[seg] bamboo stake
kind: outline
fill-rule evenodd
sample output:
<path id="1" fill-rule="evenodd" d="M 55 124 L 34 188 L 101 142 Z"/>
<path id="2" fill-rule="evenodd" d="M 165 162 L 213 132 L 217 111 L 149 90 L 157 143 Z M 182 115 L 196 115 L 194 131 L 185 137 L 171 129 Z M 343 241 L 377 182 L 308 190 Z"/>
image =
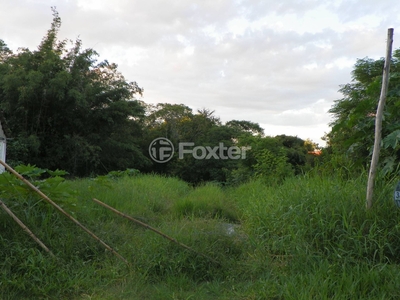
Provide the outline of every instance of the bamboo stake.
<path id="1" fill-rule="evenodd" d="M 0 198 L 0 205 L 14 220 L 25 232 L 27 232 L 30 237 L 37 243 L 48 253 L 54 258 L 55 258 L 55 256 L 47 247 L 47 246 L 42 243 L 39 238 L 37 238 L 33 232 L 13 213 L 2 201 Z"/>
<path id="2" fill-rule="evenodd" d="M 46 201 L 56 208 L 56 209 L 64 215 L 78 226 L 101 244 L 108 250 L 128 265 L 129 265 L 128 261 L 118 253 L 112 248 L 109 246 L 93 233 L 78 221 L 61 208 L 61 207 L 54 202 L 47 196 L 36 187 L 27 180 L 7 164 L 1 160 L 0 159 L 0 164 L 1 164 L 8 170 L 18 178 L 21 180 L 26 184 Z"/>
<path id="3" fill-rule="evenodd" d="M 386 101 L 386 97 L 388 88 L 391 57 L 392 52 L 393 34 L 394 29 L 389 27 L 388 32 L 387 43 L 385 63 L 384 65 L 381 92 L 376 115 L 375 124 L 375 134 L 374 145 L 369 174 L 367 187 L 366 204 L 366 209 L 371 209 L 373 202 L 373 192 L 374 184 L 376 173 L 377 166 L 379 159 L 380 147 L 381 139 L 382 121 L 384 106 Z"/>
<path id="4" fill-rule="evenodd" d="M 212 258 L 204 254 L 199 252 L 188 246 L 184 244 L 179 242 L 175 239 L 163 233 L 147 224 L 132 217 L 121 212 L 97 199 L 93 198 L 92 200 L 98 204 L 106 208 L 123 217 L 128 219 L 133 222 L 154 232 L 171 241 L 180 246 L 205 258 L 218 265 L 220 265 L 220 263 Z"/>

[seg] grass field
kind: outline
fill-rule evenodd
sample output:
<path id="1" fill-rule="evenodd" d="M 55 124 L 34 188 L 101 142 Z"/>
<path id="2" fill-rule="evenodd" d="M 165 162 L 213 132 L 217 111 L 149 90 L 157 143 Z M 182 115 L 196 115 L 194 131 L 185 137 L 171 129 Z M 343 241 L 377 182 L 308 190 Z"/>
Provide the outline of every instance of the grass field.
<path id="1" fill-rule="evenodd" d="M 288 179 L 280 185 L 270 185 L 261 181 L 253 181 L 237 187 L 221 187 L 215 184 L 208 184 L 194 188 L 180 180 L 152 175 L 138 175 L 133 177 L 86 179 L 65 182 L 66 188 L 73 190 L 75 199 L 52 198 L 130 262 L 129 267 L 49 205 L 30 195 L 13 199 L 2 199 L 26 225 L 53 251 L 58 259 L 53 259 L 36 244 L 4 211 L 0 211 L 0 299 L 398 299 L 400 295 L 400 212 L 392 200 L 395 183 L 377 183 L 375 192 L 376 204 L 370 212 L 364 210 L 366 174 L 347 180 L 333 176 L 328 177 L 310 174 Z M 218 262 L 217 264 L 117 215 L 93 202 L 91 198 L 96 198 L 121 211 L 148 224 Z"/>

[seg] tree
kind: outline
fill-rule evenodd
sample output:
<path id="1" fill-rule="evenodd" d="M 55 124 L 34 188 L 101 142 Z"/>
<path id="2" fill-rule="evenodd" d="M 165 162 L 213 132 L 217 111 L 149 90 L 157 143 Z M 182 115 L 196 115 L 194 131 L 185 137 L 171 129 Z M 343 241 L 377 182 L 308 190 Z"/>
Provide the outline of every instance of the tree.
<path id="1" fill-rule="evenodd" d="M 233 145 L 233 130 L 230 128 L 221 124 L 219 118 L 214 115 L 214 111 L 203 109 L 193 113 L 192 109 L 182 104 L 173 104 L 161 103 L 149 108 L 149 112 L 146 124 L 146 133 L 147 147 L 156 138 L 163 137 L 168 138 L 174 145 L 176 151 L 180 142 L 187 142 L 194 143 L 196 146 L 209 147 L 213 148 L 221 143 L 228 147 Z M 226 173 L 236 165 L 236 162 L 218 159 L 197 159 L 190 155 L 186 155 L 182 158 L 175 157 L 166 163 L 154 163 L 148 171 L 155 171 L 161 173 L 179 177 L 184 180 L 194 184 L 206 181 L 211 181 L 226 182 Z"/>
<path id="2" fill-rule="evenodd" d="M 334 154 L 345 155 L 357 166 L 366 167 L 369 162 L 374 140 L 374 131 L 375 115 L 379 98 L 382 80 L 382 71 L 384 63 L 384 58 L 376 60 L 367 58 L 357 60 L 352 75 L 352 82 L 347 84 L 343 85 L 339 91 L 343 94 L 343 99 L 336 100 L 330 111 L 333 115 L 332 129 L 328 136 L 328 144 Z M 399 109 L 400 103 L 399 99 L 400 93 L 400 49 L 394 52 L 391 63 L 391 69 L 390 80 L 383 123 L 382 124 L 382 141 L 383 147 L 381 153 L 381 162 L 383 173 L 389 173 L 394 170 L 400 161 L 400 114 Z"/>
<path id="3" fill-rule="evenodd" d="M 259 135 L 246 134 L 242 134 L 238 140 L 238 146 L 249 148 L 246 152 L 246 159 L 238 161 L 238 165 L 236 169 L 232 171 L 229 177 L 229 182 L 232 184 L 239 184 L 254 178 L 260 178 L 270 183 L 280 182 L 288 176 L 294 175 L 294 167 L 288 162 L 287 150 L 280 139 L 276 137 L 267 136 L 263 137 Z"/>
<path id="4" fill-rule="evenodd" d="M 146 126 L 148 130 L 152 131 L 156 131 L 159 136 L 165 137 L 172 140 L 178 140 L 181 133 L 179 128 L 181 123 L 192 118 L 193 114 L 192 109 L 183 104 L 158 103 L 157 105 L 148 105 L 147 109 L 148 111 L 148 115 L 146 119 Z"/>
<path id="5" fill-rule="evenodd" d="M 254 123 L 249 121 L 241 120 L 242 121 L 236 120 L 232 120 L 228 122 L 227 121 L 226 126 L 230 127 L 236 130 L 238 134 L 239 135 L 245 133 L 250 133 L 250 134 L 263 136 L 264 135 L 264 131 L 260 126 L 258 123 Z"/>
<path id="6" fill-rule="evenodd" d="M 161 137 L 168 138 L 174 145 L 176 152 L 180 142 L 190 142 L 197 146 L 207 147 L 213 149 L 222 143 L 224 147 L 232 147 L 245 148 L 246 156 L 239 159 L 197 159 L 191 155 L 187 155 L 179 159 L 177 155 L 165 163 L 155 163 L 148 170 L 179 177 L 182 179 L 195 184 L 206 181 L 228 182 L 234 184 L 248 180 L 254 177 L 263 178 L 270 181 L 279 182 L 288 176 L 300 173 L 307 162 L 307 151 L 314 146 L 297 137 L 283 135 L 275 137 L 264 137 L 263 129 L 256 122 L 232 120 L 223 125 L 213 111 L 206 109 L 198 110 L 196 114 L 188 107 L 182 104 L 171 104 L 161 103 L 154 106 L 148 106 L 148 116 L 146 120 L 146 137 L 147 141 L 143 148 L 147 148 L 154 139 Z"/>
<path id="7" fill-rule="evenodd" d="M 136 168 L 144 167 L 149 162 L 138 147 L 142 133 L 141 125 L 144 117 L 144 107 L 135 99 L 135 95 L 144 92 L 135 82 L 127 82 L 123 76 L 117 69 L 117 65 L 107 61 L 97 62 L 96 58 L 98 54 L 92 49 L 83 50 L 79 38 L 69 50 L 67 40 L 57 41 L 57 34 L 61 25 L 61 20 L 56 10 L 53 8 L 53 23 L 36 51 L 24 49 L 15 54 L 11 53 L 4 42 L 0 42 L 0 107 L 3 111 L 14 138 L 9 144 L 8 156 L 12 161 L 34 164 L 41 167 L 51 169 L 60 168 L 79 176 L 102 173 L 117 169 Z"/>
<path id="8" fill-rule="evenodd" d="M 299 174 L 301 171 L 303 166 L 306 164 L 307 160 L 308 148 L 307 150 L 308 144 L 303 140 L 295 136 L 278 135 L 278 136 L 274 137 L 284 146 L 285 150 L 285 155 L 287 158 L 287 162 L 291 164 L 294 169 L 296 174 Z"/>

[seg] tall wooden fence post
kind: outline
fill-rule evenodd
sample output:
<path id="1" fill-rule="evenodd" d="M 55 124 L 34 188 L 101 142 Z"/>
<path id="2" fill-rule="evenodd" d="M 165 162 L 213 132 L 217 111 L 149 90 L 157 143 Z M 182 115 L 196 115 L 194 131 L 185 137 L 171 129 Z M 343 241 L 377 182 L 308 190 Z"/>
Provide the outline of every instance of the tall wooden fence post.
<path id="1" fill-rule="evenodd" d="M 389 81 L 390 65 L 392 53 L 393 33 L 394 29 L 389 27 L 388 32 L 385 62 L 383 72 L 383 77 L 380 97 L 376 115 L 375 124 L 375 134 L 374 145 L 370 168 L 368 180 L 366 199 L 366 208 L 369 209 L 372 207 L 373 201 L 373 192 L 374 184 L 376 173 L 377 166 L 379 159 L 380 147 L 381 139 L 382 119 L 384 107 L 385 104 Z"/>

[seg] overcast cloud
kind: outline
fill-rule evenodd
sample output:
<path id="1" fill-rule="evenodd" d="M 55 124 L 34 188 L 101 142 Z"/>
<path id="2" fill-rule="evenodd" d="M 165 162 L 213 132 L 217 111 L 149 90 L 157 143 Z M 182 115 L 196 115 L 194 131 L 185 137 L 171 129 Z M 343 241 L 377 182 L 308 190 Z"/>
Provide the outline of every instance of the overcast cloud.
<path id="1" fill-rule="evenodd" d="M 62 20 L 62 25 L 59 38 L 82 39 L 84 48 L 94 48 L 100 55 L 99 59 L 117 63 L 120 70 L 127 80 L 137 82 L 145 90 L 143 100 L 148 103 L 182 103 L 194 109 L 209 108 L 225 122 L 233 119 L 246 120 L 259 123 L 267 135 L 288 134 L 310 139 L 322 145 L 321 136 L 330 131 L 328 124 L 332 118 L 327 112 L 335 99 L 342 97 L 338 92 L 340 85 L 351 81 L 351 71 L 357 58 L 369 57 L 377 59 L 385 55 L 387 28 L 395 28 L 394 49 L 397 48 L 396 29 L 400 27 L 400 5 L 394 0 L 348 0 L 344 1 L 296 0 L 204 0 L 200 1 L 178 0 L 116 0 L 112 1 L 94 0 L 12 0 L 0 0 L 0 36 L 10 48 L 27 47 L 32 50 L 36 49 L 49 28 L 52 20 L 51 6 L 56 6 Z"/>

